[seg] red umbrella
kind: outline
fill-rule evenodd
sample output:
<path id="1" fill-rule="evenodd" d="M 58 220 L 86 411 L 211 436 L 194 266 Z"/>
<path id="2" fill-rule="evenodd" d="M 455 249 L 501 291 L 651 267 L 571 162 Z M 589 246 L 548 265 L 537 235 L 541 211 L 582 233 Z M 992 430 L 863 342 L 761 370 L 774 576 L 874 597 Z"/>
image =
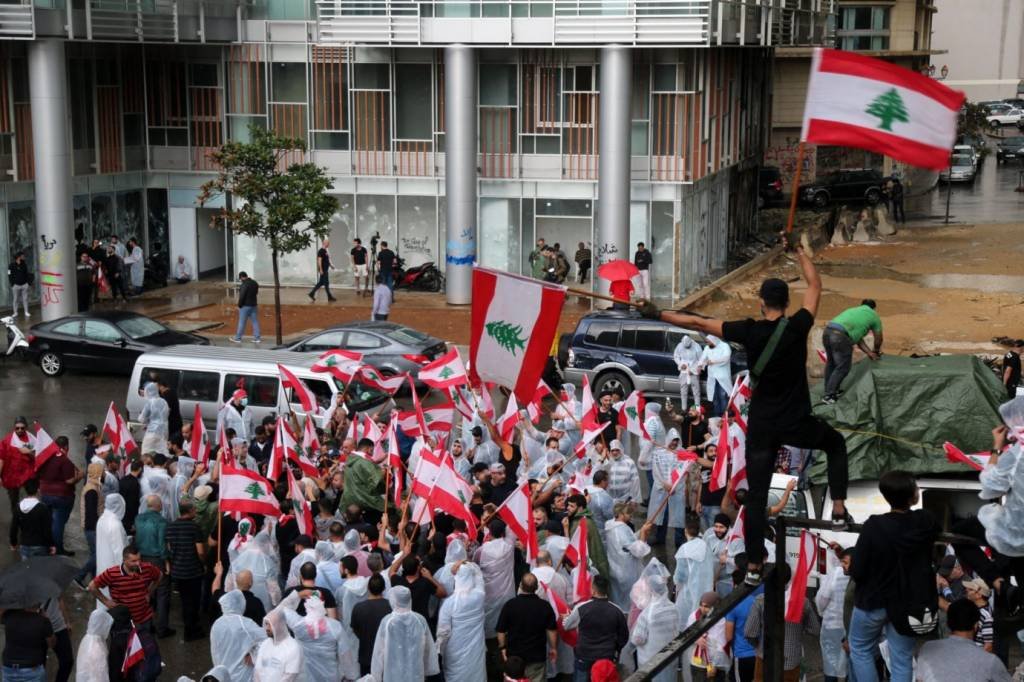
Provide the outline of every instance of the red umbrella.
<path id="1" fill-rule="evenodd" d="M 623 280 L 628 280 L 639 274 L 638 268 L 632 263 L 626 260 L 621 259 L 617 259 L 604 263 L 597 268 L 597 274 L 602 278 L 612 282 Z"/>

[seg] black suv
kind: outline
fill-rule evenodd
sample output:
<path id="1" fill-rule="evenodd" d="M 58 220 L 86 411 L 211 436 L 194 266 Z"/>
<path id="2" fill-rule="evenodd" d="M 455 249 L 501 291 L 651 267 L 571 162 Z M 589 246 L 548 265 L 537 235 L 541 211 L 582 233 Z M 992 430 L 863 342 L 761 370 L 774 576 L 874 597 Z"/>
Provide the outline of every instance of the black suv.
<path id="1" fill-rule="evenodd" d="M 679 373 L 673 358 L 673 352 L 685 333 L 703 346 L 707 344 L 706 338 L 699 332 L 680 328 L 665 322 L 645 319 L 634 311 L 615 311 L 609 310 L 586 314 L 579 322 L 574 332 L 561 335 L 559 343 L 559 363 L 566 381 L 579 385 L 586 374 L 596 396 L 604 391 L 619 388 L 625 395 L 638 388 L 647 395 L 679 396 Z M 746 353 L 740 346 L 732 345 L 731 367 L 734 375 L 746 369 Z"/>
<path id="2" fill-rule="evenodd" d="M 870 169 L 853 169 L 851 170 L 841 170 L 828 175 L 820 181 L 799 188 L 799 198 L 802 203 L 822 208 L 835 201 L 863 201 L 872 206 L 881 200 L 884 179 L 880 172 Z"/>
<path id="3" fill-rule="evenodd" d="M 758 209 L 775 204 L 783 198 L 783 185 L 780 171 L 777 167 L 767 166 L 759 169 L 758 190 Z"/>
<path id="4" fill-rule="evenodd" d="M 1004 162 L 1010 160 L 1024 160 L 1024 136 L 1017 136 L 1002 139 L 998 141 L 996 153 L 997 163 Z"/>

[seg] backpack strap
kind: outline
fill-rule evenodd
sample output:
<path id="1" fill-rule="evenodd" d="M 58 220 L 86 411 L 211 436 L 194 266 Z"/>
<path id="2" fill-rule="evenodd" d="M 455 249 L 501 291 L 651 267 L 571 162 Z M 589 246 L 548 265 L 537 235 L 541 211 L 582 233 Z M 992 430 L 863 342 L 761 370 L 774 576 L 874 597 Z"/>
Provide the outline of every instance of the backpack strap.
<path id="1" fill-rule="evenodd" d="M 754 367 L 750 372 L 750 379 L 752 388 L 756 386 L 766 366 L 771 359 L 788 325 L 788 318 L 782 316 L 768 340 Z"/>

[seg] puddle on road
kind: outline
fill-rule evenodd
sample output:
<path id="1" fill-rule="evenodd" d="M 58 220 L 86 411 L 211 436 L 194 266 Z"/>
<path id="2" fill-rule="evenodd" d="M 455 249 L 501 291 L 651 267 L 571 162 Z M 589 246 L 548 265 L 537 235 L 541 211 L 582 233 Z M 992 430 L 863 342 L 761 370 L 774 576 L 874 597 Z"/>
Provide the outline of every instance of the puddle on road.
<path id="1" fill-rule="evenodd" d="M 1024 293 L 1024 276 L 977 274 L 957 274 L 951 273 L 917 274 L 900 272 L 891 268 L 874 264 L 834 263 L 827 263 L 819 266 L 820 270 L 825 274 L 835 277 L 866 280 L 871 279 L 886 279 L 917 284 L 925 288 L 940 289 L 957 289 L 972 290 L 988 293 Z"/>

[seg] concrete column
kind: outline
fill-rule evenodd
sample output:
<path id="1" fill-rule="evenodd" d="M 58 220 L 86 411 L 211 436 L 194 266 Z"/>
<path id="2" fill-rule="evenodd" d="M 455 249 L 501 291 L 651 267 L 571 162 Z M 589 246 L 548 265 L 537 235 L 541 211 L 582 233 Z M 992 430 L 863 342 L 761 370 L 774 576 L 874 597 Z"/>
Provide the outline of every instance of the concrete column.
<path id="1" fill-rule="evenodd" d="M 631 48 L 610 44 L 601 49 L 599 131 L 599 203 L 597 236 L 594 248 L 595 266 L 616 259 L 631 260 L 629 240 L 631 140 L 631 102 L 633 65 Z M 607 293 L 609 282 L 595 276 L 600 292 Z"/>
<path id="2" fill-rule="evenodd" d="M 61 40 L 46 39 L 28 43 L 28 61 L 35 175 L 35 216 L 39 273 L 43 320 L 48 321 L 76 312 L 77 300 L 74 253 L 74 225 L 72 207 L 70 144 L 65 92 L 67 82 L 64 44 Z"/>
<path id="3" fill-rule="evenodd" d="M 477 82 L 476 55 L 472 48 L 464 45 L 450 45 L 445 48 L 445 181 L 447 203 L 446 296 L 448 304 L 471 304 L 472 265 L 476 258 L 477 212 Z"/>

